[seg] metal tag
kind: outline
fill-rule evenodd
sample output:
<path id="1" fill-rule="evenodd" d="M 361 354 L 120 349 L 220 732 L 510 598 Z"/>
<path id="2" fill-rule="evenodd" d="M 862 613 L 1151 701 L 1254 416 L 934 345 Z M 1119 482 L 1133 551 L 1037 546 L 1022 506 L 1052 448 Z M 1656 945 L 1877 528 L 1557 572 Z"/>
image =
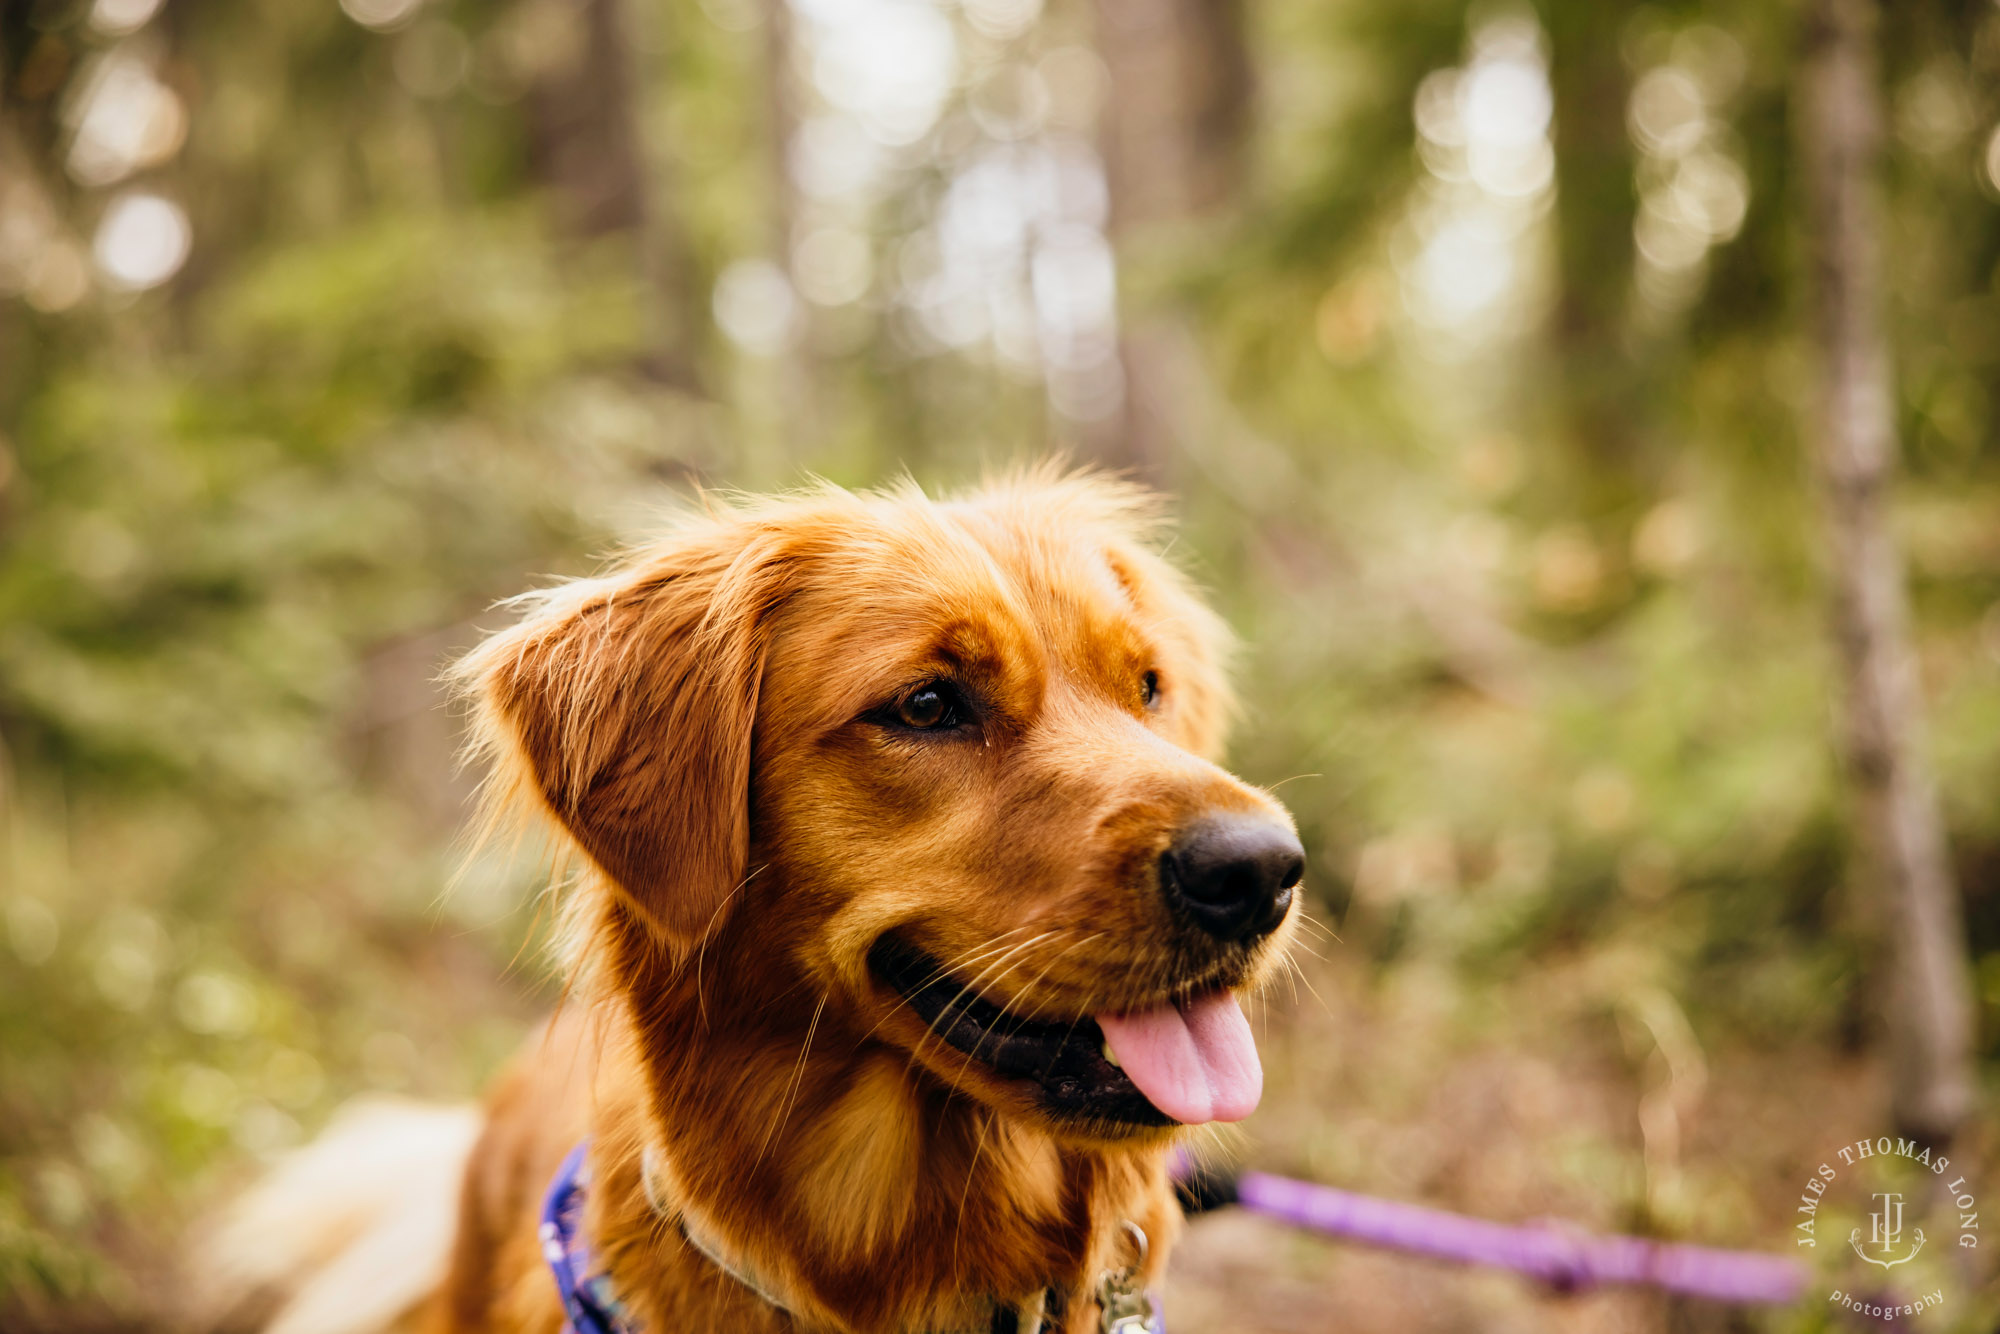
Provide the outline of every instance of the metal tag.
<path id="1" fill-rule="evenodd" d="M 1154 1334 L 1156 1312 L 1150 1296 L 1144 1288 L 1142 1273 L 1149 1253 L 1148 1240 L 1142 1228 L 1127 1219 L 1122 1226 L 1128 1236 L 1132 1238 L 1137 1255 L 1135 1263 L 1127 1269 L 1106 1274 L 1100 1282 L 1096 1296 L 1100 1312 L 1100 1334 Z"/>

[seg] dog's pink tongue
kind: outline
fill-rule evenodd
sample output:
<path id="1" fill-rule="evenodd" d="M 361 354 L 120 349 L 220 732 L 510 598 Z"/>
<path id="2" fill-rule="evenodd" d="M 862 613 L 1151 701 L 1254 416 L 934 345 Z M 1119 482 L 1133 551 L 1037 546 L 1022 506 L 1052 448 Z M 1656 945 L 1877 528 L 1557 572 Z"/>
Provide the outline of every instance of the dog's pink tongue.
<path id="1" fill-rule="evenodd" d="M 1165 1004 L 1129 1014 L 1095 1016 L 1119 1065 L 1157 1109 L 1183 1124 L 1242 1120 L 1256 1108 L 1261 1095 L 1262 1069 L 1248 1022 L 1234 994 L 1220 989 L 1180 1005 Z"/>

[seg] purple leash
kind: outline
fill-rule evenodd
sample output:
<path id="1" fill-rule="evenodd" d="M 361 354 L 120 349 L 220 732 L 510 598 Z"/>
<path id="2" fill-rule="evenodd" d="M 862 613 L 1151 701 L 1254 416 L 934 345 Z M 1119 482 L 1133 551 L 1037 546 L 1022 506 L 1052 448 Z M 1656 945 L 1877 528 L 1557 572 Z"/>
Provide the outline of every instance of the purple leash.
<path id="1" fill-rule="evenodd" d="M 1691 1296 L 1736 1303 L 1785 1304 L 1799 1299 L 1809 1278 L 1806 1268 L 1787 1257 L 1661 1242 L 1630 1236 L 1594 1236 L 1555 1221 L 1507 1225 L 1440 1210 L 1386 1200 L 1254 1171 L 1245 1171 L 1232 1182 L 1195 1171 L 1181 1180 L 1182 1197 L 1191 1210 L 1233 1202 L 1253 1212 L 1324 1234 L 1439 1258 L 1516 1270 L 1567 1293 L 1602 1284 L 1644 1284 Z"/>

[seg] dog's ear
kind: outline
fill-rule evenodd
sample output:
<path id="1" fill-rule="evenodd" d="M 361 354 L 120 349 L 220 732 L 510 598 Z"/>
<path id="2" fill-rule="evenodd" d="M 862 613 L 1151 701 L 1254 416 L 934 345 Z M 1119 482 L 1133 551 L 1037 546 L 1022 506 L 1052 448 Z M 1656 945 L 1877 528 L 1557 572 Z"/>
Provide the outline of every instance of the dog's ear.
<path id="1" fill-rule="evenodd" d="M 686 946 L 711 931 L 746 872 L 752 739 L 771 611 L 782 597 L 784 560 L 746 526 L 714 521 L 698 532 L 641 554 L 616 575 L 557 588 L 521 624 L 492 637 L 461 664 L 456 674 L 476 699 L 475 746 L 489 753 L 503 800 L 530 791 L 646 921 L 670 942 Z"/>

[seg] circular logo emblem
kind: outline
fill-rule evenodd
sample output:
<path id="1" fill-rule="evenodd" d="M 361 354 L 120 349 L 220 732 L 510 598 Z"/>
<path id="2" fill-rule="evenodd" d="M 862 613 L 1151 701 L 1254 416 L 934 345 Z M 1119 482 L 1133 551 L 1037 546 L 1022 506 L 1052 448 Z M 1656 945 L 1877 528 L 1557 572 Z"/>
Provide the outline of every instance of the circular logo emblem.
<path id="1" fill-rule="evenodd" d="M 1883 1136 L 1843 1145 L 1818 1166 L 1805 1183 L 1798 1204 L 1794 1238 L 1802 1250 L 1811 1252 L 1822 1277 L 1829 1282 L 1828 1302 L 1878 1322 L 1916 1318 L 1945 1306 L 1963 1262 L 1956 1256 L 1979 1247 L 1980 1229 L 1977 1193 L 1973 1183 L 1946 1158 L 1906 1138 Z"/>

